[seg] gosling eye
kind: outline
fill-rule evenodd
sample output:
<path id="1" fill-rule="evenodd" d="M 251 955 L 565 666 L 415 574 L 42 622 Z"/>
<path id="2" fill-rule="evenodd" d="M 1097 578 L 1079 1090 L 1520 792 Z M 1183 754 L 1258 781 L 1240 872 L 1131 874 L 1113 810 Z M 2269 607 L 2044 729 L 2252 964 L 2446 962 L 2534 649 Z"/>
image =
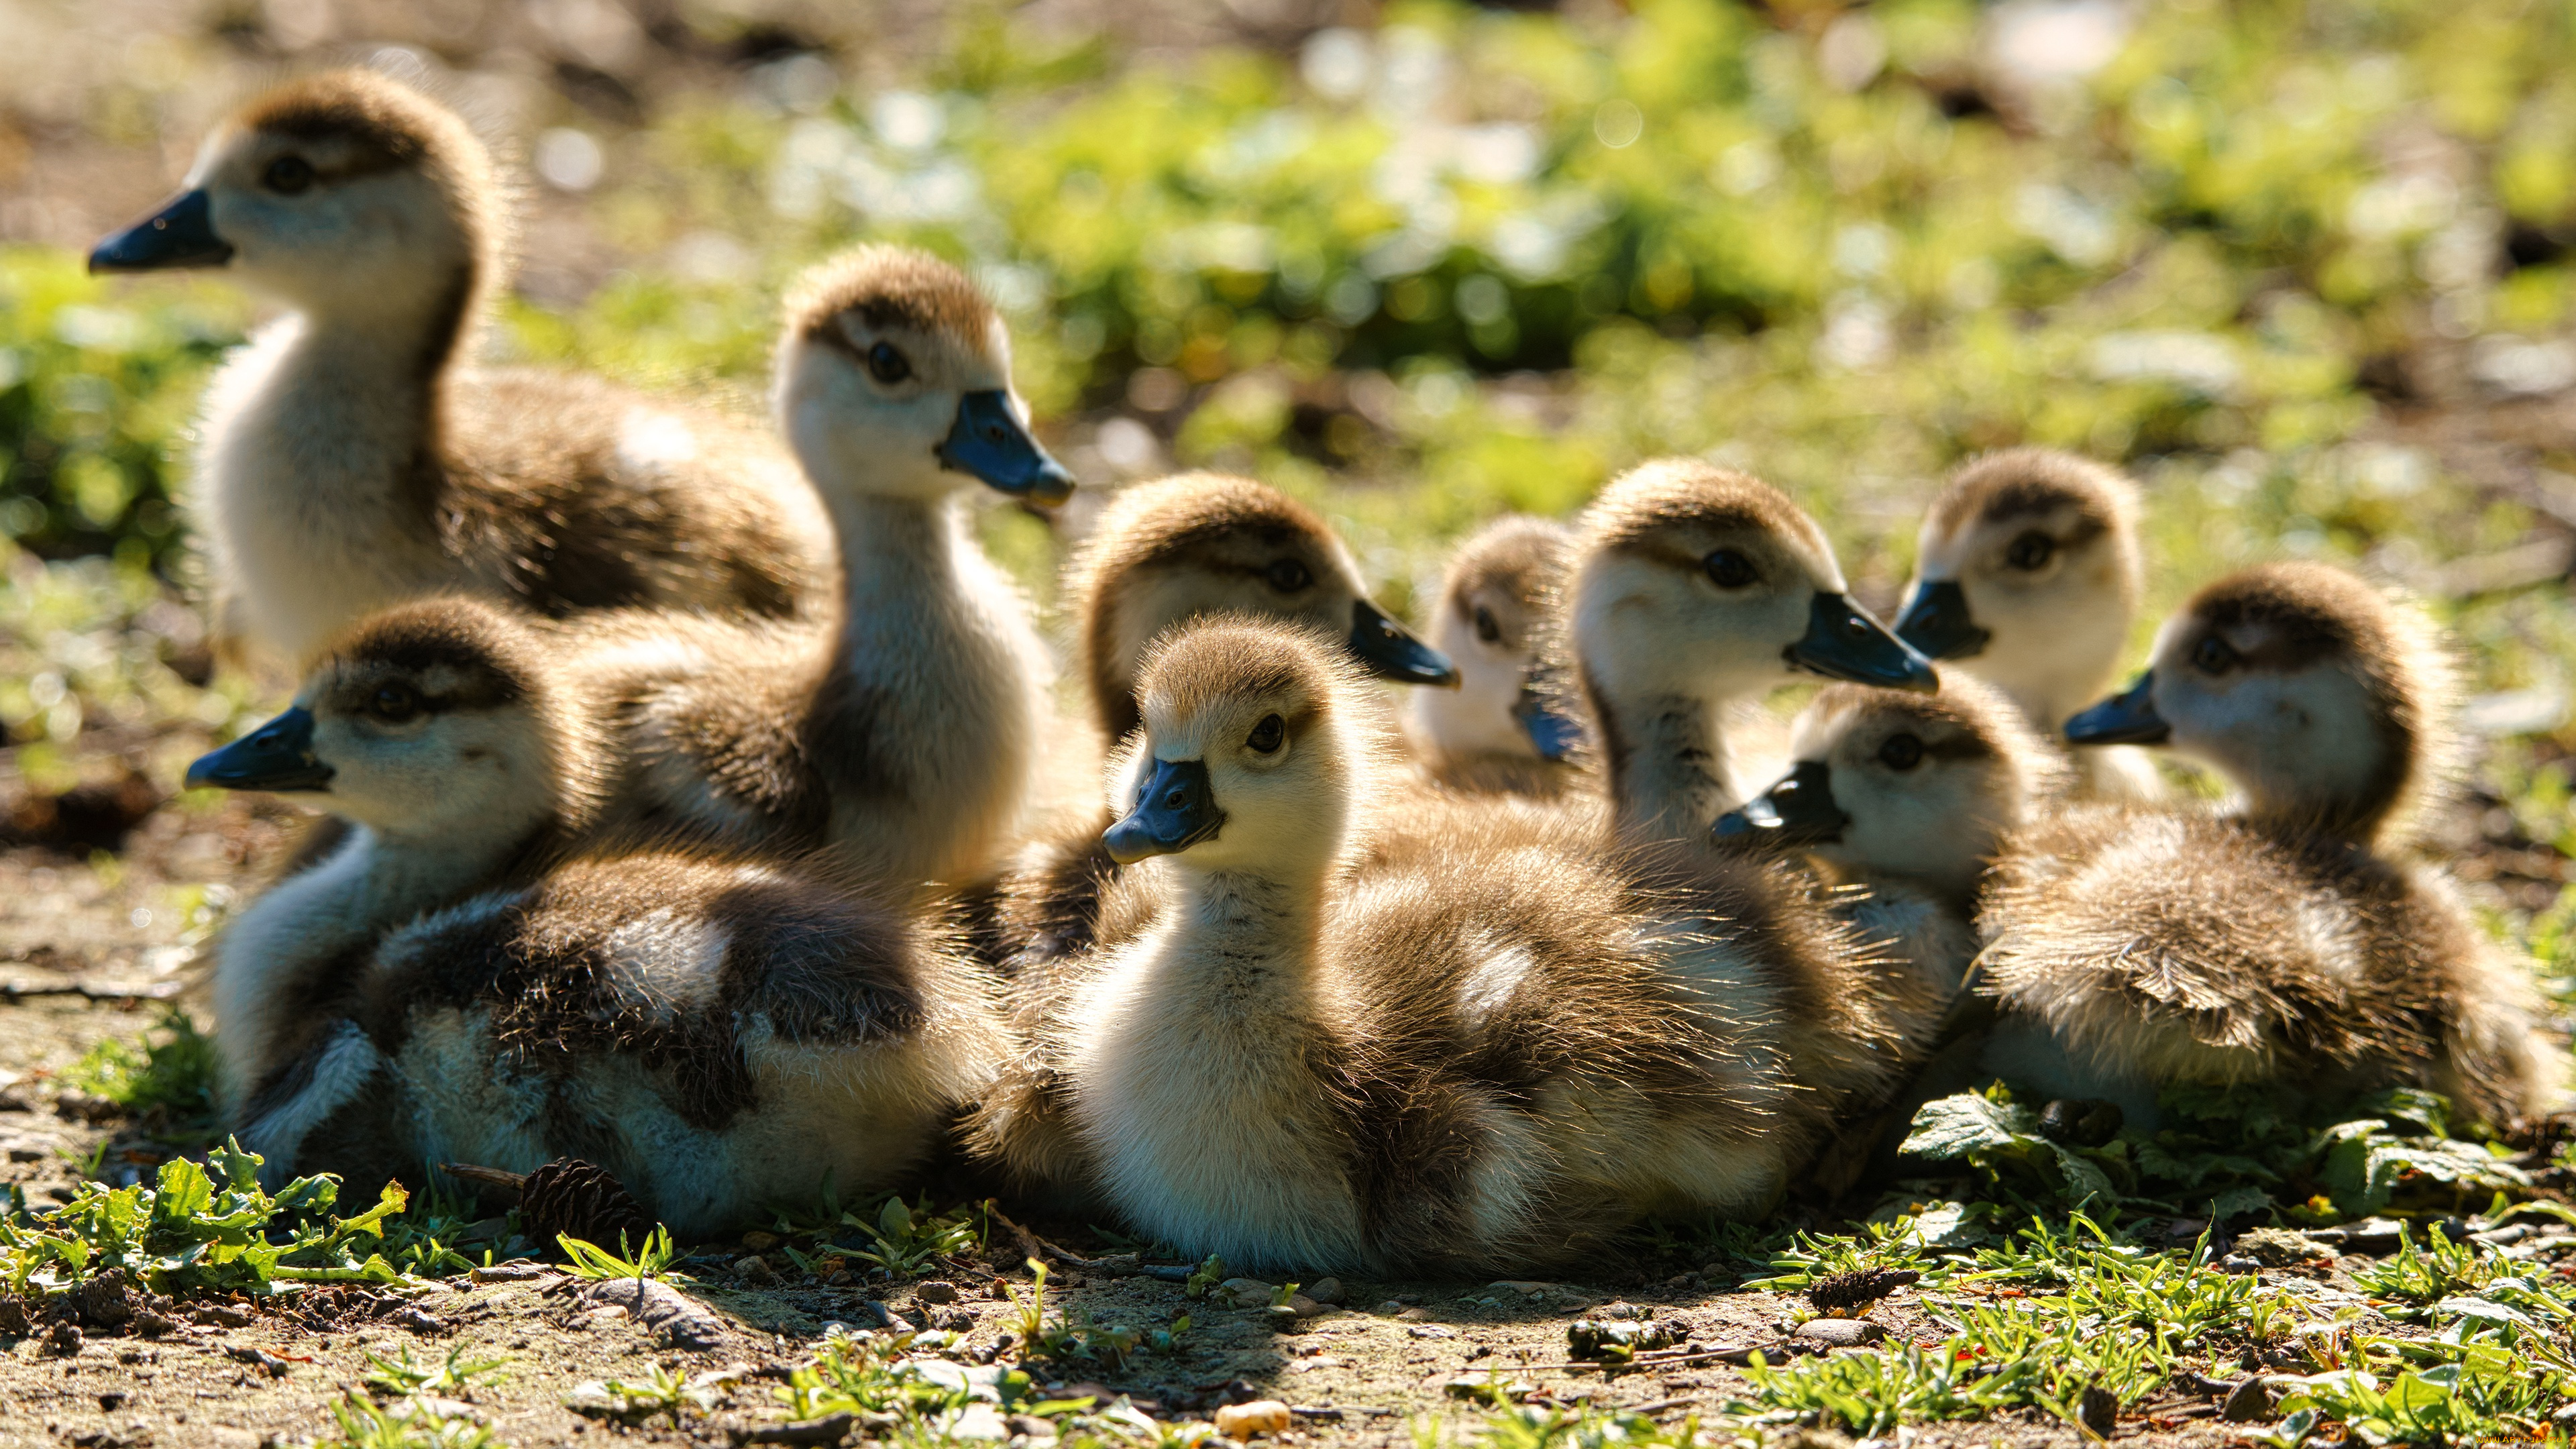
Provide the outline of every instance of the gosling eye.
<path id="1" fill-rule="evenodd" d="M 1719 587 L 1731 590 L 1744 588 L 1758 581 L 1759 573 L 1751 560 L 1739 550 L 1722 548 L 1712 551 L 1703 559 L 1703 568 L 1709 578 Z"/>
<path id="2" fill-rule="evenodd" d="M 1311 570 L 1301 561 L 1293 558 L 1283 558 L 1271 562 L 1265 571 L 1267 580 L 1271 587 L 1282 593 L 1293 593 L 1307 588 L 1312 582 Z"/>
<path id="3" fill-rule="evenodd" d="M 1911 733 L 1898 733 L 1884 741 L 1877 752 L 1877 758 L 1891 769 L 1901 772 L 1911 770 L 1920 762 L 1925 750 L 1919 737 Z"/>
<path id="4" fill-rule="evenodd" d="M 1257 753 L 1267 755 L 1277 753 L 1284 741 L 1284 721 L 1280 715 L 1274 713 L 1266 716 L 1255 725 L 1246 740 L 1247 746 Z"/>
<path id="5" fill-rule="evenodd" d="M 283 195 L 296 195 L 308 190 L 317 178 L 315 170 L 305 158 L 291 154 L 276 158 L 264 170 L 260 183 L 268 190 Z"/>
<path id="6" fill-rule="evenodd" d="M 2224 675 L 2240 660 L 2237 651 L 2224 640 L 2215 634 L 2204 637 L 2194 648 L 2191 661 L 2202 672 L 2213 676 Z"/>
<path id="7" fill-rule="evenodd" d="M 870 348 L 866 356 L 866 365 L 871 376 L 881 384 L 892 385 L 913 376 L 912 364 L 902 351 L 889 342 L 879 341 Z"/>
<path id="8" fill-rule="evenodd" d="M 2034 531 L 2022 534 L 2011 543 L 2006 554 L 2006 563 L 2013 568 L 2022 571 L 2035 571 L 2044 566 L 2052 559 L 2057 547 L 2056 542 L 2046 534 Z"/>
<path id="9" fill-rule="evenodd" d="M 1498 644 L 1502 638 L 1498 622 L 1488 606 L 1478 605 L 1474 612 L 1473 623 L 1478 640 L 1488 644 Z"/>
<path id="10" fill-rule="evenodd" d="M 423 710 L 423 701 L 417 690 L 407 684 L 389 683 L 379 687 L 368 704 L 369 713 L 382 722 L 390 724 L 404 723 L 417 716 Z"/>

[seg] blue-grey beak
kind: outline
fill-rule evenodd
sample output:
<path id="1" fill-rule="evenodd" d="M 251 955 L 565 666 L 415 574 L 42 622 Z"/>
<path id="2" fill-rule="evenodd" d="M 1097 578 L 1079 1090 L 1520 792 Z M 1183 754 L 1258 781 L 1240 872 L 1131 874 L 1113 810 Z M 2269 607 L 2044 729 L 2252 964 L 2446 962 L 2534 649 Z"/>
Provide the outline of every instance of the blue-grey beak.
<path id="1" fill-rule="evenodd" d="M 299 705 L 221 748 L 197 759 L 187 771 L 186 786 L 279 792 L 313 792 L 325 790 L 335 771 L 318 760 L 313 748 L 315 720 L 309 711 Z"/>
<path id="2" fill-rule="evenodd" d="M 1152 856 L 1178 853 L 1218 834 L 1227 818 L 1216 805 L 1204 760 L 1158 761 L 1140 788 L 1130 812 L 1104 832 L 1103 844 L 1113 859 L 1124 865 Z"/>
<path id="3" fill-rule="evenodd" d="M 1975 623 L 1961 586 L 1955 579 L 1919 583 L 1901 614 L 1897 630 L 1898 637 L 1929 658 L 1937 660 L 1974 657 L 1986 649 L 1992 633 Z"/>
<path id="4" fill-rule="evenodd" d="M 2153 745 L 2166 743 L 2170 733 L 2169 723 L 2157 712 L 2152 698 L 2153 674 L 2145 671 L 2126 692 L 2090 707 L 2065 721 L 2064 734 L 2070 744 L 2087 745 L 2137 744 Z"/>
<path id="5" fill-rule="evenodd" d="M 1559 709 L 1552 698 L 1529 681 L 1524 681 L 1511 712 L 1538 755 L 1544 760 L 1561 761 L 1567 759 L 1581 742 L 1583 734 L 1580 724 Z"/>
<path id="6" fill-rule="evenodd" d="M 1348 646 L 1375 676 L 1400 682 L 1457 688 L 1461 681 L 1455 662 L 1364 599 L 1354 603 L 1354 622 Z"/>
<path id="7" fill-rule="evenodd" d="M 1075 478 L 1037 443 L 1012 411 L 1007 393 L 998 389 L 965 393 L 960 401 L 951 433 L 934 451 L 943 468 L 971 474 L 1001 492 L 1046 504 L 1062 503 L 1074 490 Z"/>
<path id="8" fill-rule="evenodd" d="M 1836 680 L 1925 693 L 1938 692 L 1938 677 L 1927 657 L 1888 631 L 1875 618 L 1844 595 L 1819 591 L 1812 597 L 1810 625 L 1804 637 L 1783 652 L 1789 664 Z"/>
<path id="9" fill-rule="evenodd" d="M 154 215 L 103 240 L 89 253 L 89 273 L 132 272 L 223 264 L 231 259 L 235 250 L 212 229 L 209 195 L 201 188 L 182 193 Z"/>
<path id="10" fill-rule="evenodd" d="M 1719 844 L 1789 848 L 1838 842 L 1851 821 L 1832 796 L 1829 764 L 1823 761 L 1804 761 L 1768 792 L 1721 816 L 1712 827 L 1712 839 Z"/>

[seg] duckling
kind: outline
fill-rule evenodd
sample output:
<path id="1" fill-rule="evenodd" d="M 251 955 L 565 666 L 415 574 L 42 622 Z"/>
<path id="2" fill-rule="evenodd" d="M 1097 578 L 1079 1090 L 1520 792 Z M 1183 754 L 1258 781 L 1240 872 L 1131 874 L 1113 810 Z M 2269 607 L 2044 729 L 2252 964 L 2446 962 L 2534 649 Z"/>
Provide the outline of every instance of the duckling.
<path id="1" fill-rule="evenodd" d="M 416 601 L 372 615 L 323 650 L 288 710 L 189 767 L 189 786 L 262 791 L 327 810 L 345 825 L 326 855 L 269 889 L 228 924 L 216 945 L 210 992 L 225 1101 L 238 1105 L 302 1050 L 322 1005 L 338 995 L 385 930 L 496 885 L 528 881 L 585 834 L 599 817 L 608 747 L 593 710 L 558 684 L 542 640 L 489 605 L 461 597 Z"/>
<path id="2" fill-rule="evenodd" d="M 1832 1111 L 1856 1107 L 1883 1095 L 1904 1052 L 1876 952 L 1859 942 L 1808 882 L 1782 878 L 1717 849 L 1708 835 L 1715 818 L 1744 799 L 1725 723 L 1729 709 L 1759 698 L 1800 671 L 1913 692 L 1938 688 L 1933 666 L 1850 600 L 1829 542 L 1806 513 L 1761 480 L 1694 460 L 1650 461 L 1612 481 L 1578 519 L 1559 638 L 1549 647 L 1579 691 L 1573 702 L 1601 753 L 1611 830 L 1640 888 L 1661 898 L 1670 930 L 1738 950 L 1750 934 L 1764 989 L 1791 1004 L 1775 1037 L 1792 1077 Z M 1682 968 L 1712 981 L 1737 970 L 1727 961 Z"/>
<path id="3" fill-rule="evenodd" d="M 2496 1123 L 2546 1108 L 2562 1088 L 2563 1069 L 2533 1030 L 2539 1007 L 2528 965 L 2486 938 L 2442 872 L 2381 850 L 2448 779 L 2452 673 L 2429 620 L 2343 571 L 2317 563 L 2281 563 L 2246 570 L 2205 588 L 2161 630 L 2148 672 L 2130 690 L 2067 721 L 2077 745 L 2163 743 L 2215 765 L 2244 793 L 2233 815 L 2095 807 L 2045 820 L 2016 835 L 2003 854 L 1983 922 L 1987 984 L 2005 1012 L 1988 1062 L 2061 1095 L 2113 1099 L 2133 1121 L 2153 1121 L 2153 1091 L 2177 1084 L 2294 1086 L 2327 1094 L 2397 1082 L 2448 1093 L 2467 1115 Z"/>
<path id="4" fill-rule="evenodd" d="M 1149 650 L 1139 676 L 1143 731 L 1115 767 L 1107 848 L 1154 899 L 1139 925 L 1068 966 L 1016 1090 L 1008 1080 L 977 1109 L 975 1148 L 1014 1166 L 1068 1156 L 1135 1230 L 1249 1270 L 1490 1271 L 1569 1258 L 1650 1206 L 1758 1214 L 1776 1197 L 1814 1109 L 1779 1073 L 1763 1029 L 1779 1004 L 1684 977 L 1659 959 L 1658 923 L 1636 911 L 1630 885 L 1588 841 L 1557 849 L 1465 839 L 1357 874 L 1401 760 L 1391 722 L 1350 660 L 1325 635 L 1233 617 L 1177 631 Z M 1069 1121 L 1068 1144 L 1028 1130 L 1050 1097 Z"/>
<path id="5" fill-rule="evenodd" d="M 2043 448 L 2018 448 L 1983 455 L 1957 470 L 1929 507 L 1919 533 L 1916 573 L 1897 633 L 1928 656 L 1997 686 L 2023 709 L 2035 729 L 2053 740 L 2061 721 L 2084 702 L 2097 697 L 2118 663 L 2143 586 L 2138 488 L 2120 472 L 2067 453 Z M 2085 750 L 2077 760 L 2078 784 L 2088 796 L 2154 802 L 2166 793 L 2150 759 L 2138 749 Z"/>
<path id="6" fill-rule="evenodd" d="M 490 155 L 456 114 L 394 79 L 340 70 L 295 81 L 252 101 L 206 140 L 179 196 L 155 215 L 101 242 L 88 258 L 93 273 L 221 266 L 290 309 L 229 361 L 207 395 L 192 506 L 211 577 L 215 627 L 229 654 L 293 662 L 370 609 L 405 597 L 463 589 L 553 613 L 631 604 L 785 617 L 828 613 L 832 563 L 821 510 L 785 455 L 754 426 L 575 374 L 471 366 L 469 348 L 504 280 L 507 204 Z"/>
<path id="7" fill-rule="evenodd" d="M 1938 684 L 1932 664 L 1852 601 L 1824 531 L 1794 503 L 1757 478 L 1694 460 L 1668 459 L 1645 463 L 1611 482 L 1576 522 L 1558 652 L 1565 655 L 1589 736 L 1597 742 L 1620 829 L 1633 839 L 1697 841 L 1720 813 L 1746 798 L 1721 724 L 1726 705 L 1765 694 L 1802 671 L 1857 683 L 1931 693 Z"/>
<path id="8" fill-rule="evenodd" d="M 457 1159 L 524 1171 L 567 1152 L 605 1165 L 679 1233 L 716 1232 L 777 1196 L 885 1187 L 938 1137 L 947 1113 L 990 1080 L 1006 1049 L 985 981 L 941 920 L 908 915 L 814 862 L 723 855 L 644 842 L 562 858 L 593 793 L 599 742 L 539 636 L 473 600 L 431 600 L 371 618 L 330 651 L 287 716 L 198 762 L 191 782 L 306 795 L 355 822 L 349 841 L 328 861 L 260 898 L 226 931 L 216 967 L 217 1034 L 232 1117 L 274 1175 L 337 1170 L 360 1182 L 415 1176 L 421 1163 Z"/>
<path id="9" fill-rule="evenodd" d="M 1446 567 L 1440 593 L 1439 648 L 1458 664 L 1462 687 L 1454 692 L 1425 691 L 1415 698 L 1408 732 L 1427 766 L 1444 782 L 1469 789 L 1500 789 L 1543 795 L 1560 794 L 1572 781 L 1576 726 L 1533 681 L 1541 626 L 1556 589 L 1570 535 L 1563 523 L 1524 515 L 1500 517 L 1459 545 Z"/>
<path id="10" fill-rule="evenodd" d="M 632 669 L 618 717 L 628 763 L 620 784 L 620 813 L 663 828 L 682 826 L 728 839 L 827 849 L 861 877 L 904 887 L 963 886 L 993 875 L 1037 784 L 1052 723 L 1052 665 L 1022 593 L 973 540 L 964 490 L 980 479 L 1005 491 L 1061 501 L 1073 480 L 1029 436 L 1011 387 L 1008 333 L 988 302 L 957 269 L 917 251 L 871 245 L 810 270 L 790 293 L 777 365 L 778 420 L 830 513 L 844 566 L 839 630 L 684 621 L 650 613 L 571 625 L 602 665 Z"/>
<path id="11" fill-rule="evenodd" d="M 1192 617 L 1229 611 L 1308 622 L 1337 635 L 1372 674 L 1394 681 L 1454 689 L 1460 678 L 1453 657 L 1426 644 L 1372 601 L 1348 549 L 1321 516 L 1281 492 L 1248 478 L 1203 472 L 1177 475 L 1126 489 L 1110 501 L 1067 572 L 1065 591 L 1077 629 L 1075 648 L 1102 738 L 1114 744 L 1139 727 L 1135 679 L 1148 644 L 1167 629 Z"/>
<path id="12" fill-rule="evenodd" d="M 1067 570 L 1064 588 L 1080 667 L 1104 749 L 1138 728 L 1135 680 L 1149 642 L 1195 618 L 1223 613 L 1305 624 L 1334 634 L 1361 667 L 1378 678 L 1441 689 L 1455 686 L 1461 674 L 1451 654 L 1426 644 L 1372 601 L 1349 551 L 1325 520 L 1289 496 L 1249 478 L 1191 472 L 1128 488 L 1112 499 Z M 1099 842 L 1112 817 L 1094 798 L 1069 808 L 1025 843 L 1002 887 L 988 956 L 1013 973 L 1086 947 L 1102 887 L 1119 871 Z"/>
<path id="13" fill-rule="evenodd" d="M 1897 1016 L 1910 1042 L 1927 1043 L 1956 998 L 1979 946 L 1973 922 L 1984 877 L 2006 837 L 2062 798 L 2070 771 L 2064 760 L 2031 730 L 2009 698 L 1970 677 L 1951 675 L 1937 697 L 1836 683 L 1819 692 L 1792 725 L 1794 769 L 1771 789 L 1717 820 L 1715 839 L 1806 855 L 1832 883 L 1862 888 L 1836 898 L 1836 907 L 1868 938 L 1890 942 L 1903 969 L 1894 989 Z"/>

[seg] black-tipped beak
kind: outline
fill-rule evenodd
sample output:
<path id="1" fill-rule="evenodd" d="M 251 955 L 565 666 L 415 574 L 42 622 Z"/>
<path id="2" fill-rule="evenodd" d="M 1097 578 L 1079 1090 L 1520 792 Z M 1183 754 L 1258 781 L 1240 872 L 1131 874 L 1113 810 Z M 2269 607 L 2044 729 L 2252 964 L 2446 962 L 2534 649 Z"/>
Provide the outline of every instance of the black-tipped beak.
<path id="1" fill-rule="evenodd" d="M 1216 805 L 1204 760 L 1158 761 L 1139 789 L 1132 810 L 1105 832 L 1102 842 L 1114 860 L 1125 865 L 1151 856 L 1178 853 L 1218 834 L 1227 818 Z"/>
<path id="2" fill-rule="evenodd" d="M 1823 761 L 1804 761 L 1768 792 L 1721 816 L 1712 827 L 1712 840 L 1723 845 L 1750 845 L 1785 849 L 1838 842 L 1851 821 L 1832 796 L 1829 764 Z"/>
<path id="3" fill-rule="evenodd" d="M 153 215 L 103 240 L 89 253 L 89 273 L 133 272 L 224 264 L 234 255 L 234 249 L 213 231 L 209 196 L 202 188 L 182 193 Z"/>
<path id="4" fill-rule="evenodd" d="M 1075 478 L 1037 443 L 1017 417 L 1004 390 L 969 391 L 960 400 L 951 434 L 934 450 L 939 462 L 947 469 L 971 474 L 999 491 L 1041 503 L 1061 503 L 1074 492 Z"/>
<path id="5" fill-rule="evenodd" d="M 1582 739 L 1582 729 L 1579 723 L 1561 710 L 1555 701 L 1531 682 L 1524 681 L 1511 713 L 1540 758 L 1550 761 L 1563 761 L 1571 755 Z"/>
<path id="6" fill-rule="evenodd" d="M 2075 745 L 2161 744 L 2169 740 L 2170 724 L 2157 712 L 2152 698 L 2153 674 L 2145 671 L 2126 692 L 2090 707 L 2067 720 L 2064 727 L 2065 739 Z"/>
<path id="7" fill-rule="evenodd" d="M 1354 622 L 1349 641 L 1350 650 L 1378 677 L 1409 683 L 1451 687 L 1460 685 L 1460 675 L 1453 661 L 1363 598 L 1354 603 Z"/>
<path id="8" fill-rule="evenodd" d="M 1818 591 L 1813 598 L 1809 628 L 1804 637 L 1784 652 L 1790 666 L 1848 682 L 1927 693 L 1938 692 L 1938 679 L 1930 659 L 1885 629 L 1875 618 L 1844 595 Z"/>
<path id="9" fill-rule="evenodd" d="M 1980 654 L 1990 642 L 1991 632 L 1975 623 L 1961 586 L 1955 579 L 1920 582 L 1902 612 L 1896 631 L 1899 638 L 1933 660 L 1968 658 Z"/>
<path id="10" fill-rule="evenodd" d="M 185 781 L 190 788 L 207 787 L 278 792 L 311 792 L 324 790 L 336 772 L 318 759 L 313 749 L 315 718 L 299 705 L 225 746 L 199 758 L 189 768 Z"/>

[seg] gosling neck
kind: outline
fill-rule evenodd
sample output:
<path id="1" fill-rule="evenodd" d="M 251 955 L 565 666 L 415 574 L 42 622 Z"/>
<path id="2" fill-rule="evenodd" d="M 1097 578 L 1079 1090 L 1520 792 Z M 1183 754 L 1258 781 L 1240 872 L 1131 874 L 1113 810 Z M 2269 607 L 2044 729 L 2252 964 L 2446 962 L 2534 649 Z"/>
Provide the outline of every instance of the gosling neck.
<path id="1" fill-rule="evenodd" d="M 1642 840 L 1700 839 L 1722 812 L 1742 802 L 1735 763 L 1719 724 L 1721 701 L 1675 688 L 1618 689 L 1588 666 L 1582 672 L 1583 687 L 1594 714 L 1617 827 L 1625 837 Z"/>
<path id="2" fill-rule="evenodd" d="M 1246 869 L 1194 870 L 1175 860 L 1171 865 L 1177 889 L 1168 950 L 1157 955 L 1157 986 L 1192 998 L 1199 1007 L 1245 1015 L 1271 1015 L 1303 1004 L 1314 982 L 1318 961 L 1320 880 L 1305 877 L 1310 873 Z"/>
<path id="3" fill-rule="evenodd" d="M 478 269 L 469 263 L 422 297 L 360 303 L 339 298 L 301 307 L 281 328 L 281 352 L 264 391 L 269 409 L 294 415 L 270 420 L 294 458 L 285 476 L 303 485 L 304 496 L 289 506 L 343 514 L 375 508 L 404 525 L 424 530 L 434 524 L 443 484 L 441 445 L 447 374 L 473 319 Z"/>

